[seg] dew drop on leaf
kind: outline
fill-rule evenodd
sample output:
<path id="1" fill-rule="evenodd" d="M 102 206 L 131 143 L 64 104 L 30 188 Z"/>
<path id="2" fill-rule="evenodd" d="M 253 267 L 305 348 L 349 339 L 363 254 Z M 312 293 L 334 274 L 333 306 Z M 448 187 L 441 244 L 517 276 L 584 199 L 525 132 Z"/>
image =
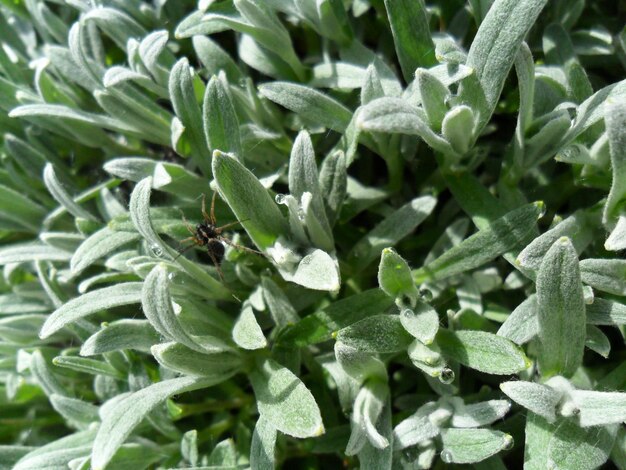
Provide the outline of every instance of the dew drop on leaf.
<path id="1" fill-rule="evenodd" d="M 513 448 L 514 444 L 514 440 L 512 436 L 507 434 L 504 438 L 505 440 L 503 447 L 504 450 L 509 450 Z"/>
<path id="2" fill-rule="evenodd" d="M 428 302 L 432 301 L 433 297 L 434 297 L 432 291 L 427 288 L 423 287 L 422 286 L 419 290 L 419 294 L 423 301 Z"/>
<path id="3" fill-rule="evenodd" d="M 275 202 L 278 204 L 285 204 L 286 202 L 286 197 L 284 194 L 280 194 L 280 193 L 275 195 Z"/>
<path id="4" fill-rule="evenodd" d="M 150 248 L 153 254 L 157 257 L 162 257 L 163 255 L 163 251 L 157 244 L 153 244 Z"/>
<path id="5" fill-rule="evenodd" d="M 442 369 L 440 374 L 438 378 L 443 384 L 449 384 L 453 382 L 455 378 L 455 374 L 453 370 L 447 367 L 446 367 Z"/>
<path id="6" fill-rule="evenodd" d="M 441 451 L 440 456 L 443 462 L 446 463 L 452 463 L 453 459 L 453 455 L 452 454 L 449 450 L 445 449 Z"/>

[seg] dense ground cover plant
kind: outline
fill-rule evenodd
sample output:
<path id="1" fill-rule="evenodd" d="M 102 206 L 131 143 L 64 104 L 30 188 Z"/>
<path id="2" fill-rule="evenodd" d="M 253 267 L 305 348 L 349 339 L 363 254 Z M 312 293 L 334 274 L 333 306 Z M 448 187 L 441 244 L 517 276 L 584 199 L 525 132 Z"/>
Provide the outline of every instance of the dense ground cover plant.
<path id="1" fill-rule="evenodd" d="M 408 469 L 472 466 L 478 469 L 593 469 L 603 465 L 626 469 L 626 329 L 626 209 L 626 39 L 624 3 L 611 1 L 531 0 L 410 1 L 406 0 L 153 0 L 0 0 L 0 266 L 0 469 L 321 468 Z M 202 200 L 216 194 L 215 225 L 227 225 L 224 259 L 210 255 L 194 225 L 203 221 Z"/>

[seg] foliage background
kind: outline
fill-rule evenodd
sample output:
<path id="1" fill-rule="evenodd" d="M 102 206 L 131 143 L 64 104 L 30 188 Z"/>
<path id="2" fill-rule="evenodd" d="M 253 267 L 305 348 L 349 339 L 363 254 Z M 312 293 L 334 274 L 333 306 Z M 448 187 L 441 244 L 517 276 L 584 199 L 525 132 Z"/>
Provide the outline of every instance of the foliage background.
<path id="1" fill-rule="evenodd" d="M 275 0 L 170 1 L 0 0 L 0 265 L 0 468 L 32 469 L 217 468 L 445 468 L 454 465 L 482 468 L 626 468 L 626 373 L 624 339 L 626 281 L 624 200 L 626 171 L 626 4 L 620 1 L 512 0 L 489 1 Z M 194 223 L 201 221 L 201 195 L 217 192 L 217 223 L 242 222 L 226 236 L 264 255 L 228 248 L 220 277 L 205 249 L 193 249 L 178 257 L 179 241 L 189 236 L 180 211 Z"/>

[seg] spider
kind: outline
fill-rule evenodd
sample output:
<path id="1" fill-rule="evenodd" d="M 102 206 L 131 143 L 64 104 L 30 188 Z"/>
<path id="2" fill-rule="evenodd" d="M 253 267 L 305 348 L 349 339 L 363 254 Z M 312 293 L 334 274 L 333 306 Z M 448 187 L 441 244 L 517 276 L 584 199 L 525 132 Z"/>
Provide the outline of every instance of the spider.
<path id="1" fill-rule="evenodd" d="M 192 241 L 193 244 L 179 250 L 179 256 L 187 250 L 196 246 L 206 247 L 209 256 L 214 264 L 221 279 L 224 281 L 223 275 L 220 266 L 224 258 L 225 252 L 225 248 L 223 242 L 235 248 L 240 250 L 262 255 L 261 252 L 236 244 L 221 234 L 224 230 L 242 222 L 238 221 L 232 222 L 218 227 L 214 212 L 216 195 L 214 191 L 211 203 L 210 212 L 210 216 L 206 211 L 206 196 L 202 193 L 202 212 L 204 221 L 196 225 L 195 228 L 189 223 L 183 213 L 182 217 L 186 227 L 193 236 L 181 240 L 181 244 Z"/>

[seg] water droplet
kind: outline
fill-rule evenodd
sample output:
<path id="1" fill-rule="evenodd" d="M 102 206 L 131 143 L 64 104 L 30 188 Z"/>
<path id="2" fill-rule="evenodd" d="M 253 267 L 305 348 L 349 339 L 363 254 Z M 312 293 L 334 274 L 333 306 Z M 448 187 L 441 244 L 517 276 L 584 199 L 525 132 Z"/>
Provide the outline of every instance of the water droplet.
<path id="1" fill-rule="evenodd" d="M 443 450 L 442 450 L 440 454 L 441 460 L 445 463 L 453 463 L 453 456 L 451 452 L 449 450 L 445 449 Z"/>
<path id="2" fill-rule="evenodd" d="M 155 244 L 153 244 L 150 248 L 153 254 L 157 257 L 162 257 L 163 255 L 163 251 L 159 245 Z"/>
<path id="3" fill-rule="evenodd" d="M 283 194 L 278 193 L 278 194 L 275 195 L 275 202 L 278 204 L 285 204 L 286 202 L 286 196 Z"/>
<path id="4" fill-rule="evenodd" d="M 444 367 L 441 371 L 439 377 L 440 382 L 444 384 L 449 384 L 453 382 L 455 378 L 455 374 L 453 370 L 447 367 Z"/>
<path id="5" fill-rule="evenodd" d="M 414 315 L 414 311 L 408 308 L 406 308 L 401 311 L 401 316 L 406 317 L 410 317 Z"/>
<path id="6" fill-rule="evenodd" d="M 504 450 L 509 450 L 513 448 L 514 444 L 514 440 L 512 436 L 507 434 L 504 438 L 505 441 L 503 447 Z"/>
<path id="7" fill-rule="evenodd" d="M 419 294 L 423 301 L 428 302 L 432 301 L 433 297 L 434 297 L 432 291 L 427 288 L 423 287 L 422 286 L 419 290 Z"/>

